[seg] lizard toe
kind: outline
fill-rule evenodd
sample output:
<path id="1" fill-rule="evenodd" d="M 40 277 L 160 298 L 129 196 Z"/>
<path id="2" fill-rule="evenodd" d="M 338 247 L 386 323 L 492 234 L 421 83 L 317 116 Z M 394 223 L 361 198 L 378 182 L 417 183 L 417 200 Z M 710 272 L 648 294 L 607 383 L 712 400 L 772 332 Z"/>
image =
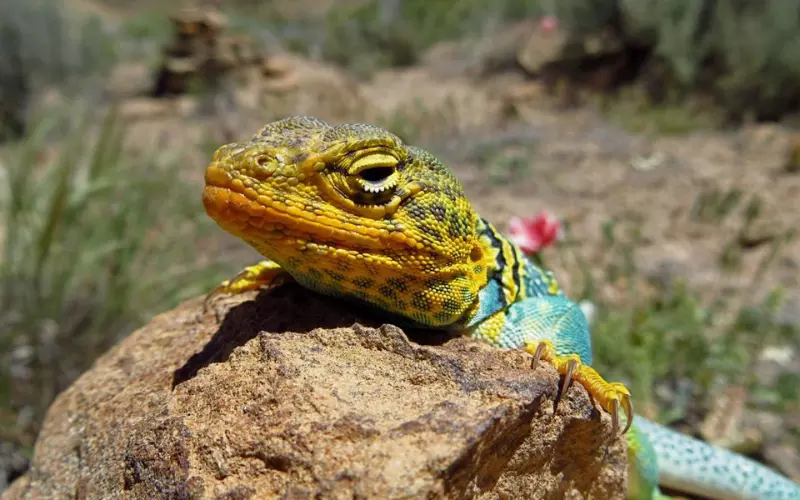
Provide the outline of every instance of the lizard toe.
<path id="1" fill-rule="evenodd" d="M 204 312 L 207 312 L 215 298 L 221 295 L 228 294 L 236 294 L 265 287 L 280 285 L 290 280 L 290 276 L 277 264 L 271 261 L 265 260 L 245 268 L 232 278 L 221 283 L 210 292 L 206 296 L 203 304 Z"/>
<path id="2" fill-rule="evenodd" d="M 535 369 L 542 360 L 551 363 L 564 378 L 561 388 L 563 395 L 574 381 L 586 388 L 589 393 L 611 416 L 615 435 L 620 427 L 620 408 L 624 412 L 626 421 L 622 433 L 625 434 L 631 427 L 633 419 L 633 406 L 629 391 L 623 384 L 615 382 L 611 383 L 605 381 L 595 369 L 590 366 L 582 364 L 579 356 L 575 354 L 564 356 L 558 356 L 552 341 L 529 341 L 525 343 L 525 350 L 534 356 L 530 368 Z"/>
<path id="3" fill-rule="evenodd" d="M 225 280 L 208 293 L 204 299 L 203 304 L 203 312 L 205 313 L 209 311 L 214 300 L 221 295 L 225 294 L 231 280 Z"/>

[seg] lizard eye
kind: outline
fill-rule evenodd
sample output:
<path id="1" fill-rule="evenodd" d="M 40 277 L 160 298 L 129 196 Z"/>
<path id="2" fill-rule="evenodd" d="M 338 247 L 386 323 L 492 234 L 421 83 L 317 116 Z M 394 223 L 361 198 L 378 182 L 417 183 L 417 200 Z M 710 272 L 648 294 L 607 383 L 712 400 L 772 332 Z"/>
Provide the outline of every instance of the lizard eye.
<path id="1" fill-rule="evenodd" d="M 356 160 L 351 167 L 349 179 L 351 187 L 365 194 L 372 195 L 391 192 L 397 186 L 399 179 L 397 168 L 398 163 L 397 159 L 389 155 L 381 154 L 370 154 Z"/>
<path id="2" fill-rule="evenodd" d="M 370 183 L 379 183 L 384 181 L 388 179 L 395 171 L 394 167 L 384 166 L 378 167 L 369 168 L 360 172 L 359 175 L 362 179 Z"/>
<path id="3" fill-rule="evenodd" d="M 361 171 L 357 176 L 353 178 L 359 189 L 367 193 L 381 193 L 391 190 L 397 186 L 398 178 L 395 167 L 382 166 L 380 167 L 374 167 Z"/>

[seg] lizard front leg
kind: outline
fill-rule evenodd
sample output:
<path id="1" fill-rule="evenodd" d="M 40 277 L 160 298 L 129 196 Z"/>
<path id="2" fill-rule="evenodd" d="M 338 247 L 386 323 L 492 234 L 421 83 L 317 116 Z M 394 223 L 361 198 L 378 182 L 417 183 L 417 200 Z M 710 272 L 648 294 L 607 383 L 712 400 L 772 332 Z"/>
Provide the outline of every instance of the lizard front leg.
<path id="1" fill-rule="evenodd" d="M 224 281 L 208 294 L 204 301 L 204 305 L 207 309 L 213 299 L 222 294 L 236 294 L 251 290 L 267 287 L 279 286 L 293 279 L 289 274 L 275 262 L 268 260 L 264 260 L 245 268 L 231 279 Z"/>
<path id="2" fill-rule="evenodd" d="M 505 310 L 497 313 L 475 327 L 471 335 L 499 347 L 522 348 L 534 356 L 532 364 L 534 368 L 539 360 L 550 362 L 564 378 L 562 392 L 567 390 L 573 381 L 582 384 L 596 400 L 611 414 L 615 429 L 619 428 L 620 408 L 624 411 L 626 423 L 623 432 L 627 432 L 633 420 L 633 410 L 629 391 L 623 384 L 606 382 L 590 365 L 592 360 L 590 332 L 585 316 L 577 304 L 562 296 L 543 296 L 527 298 L 514 303 Z"/>

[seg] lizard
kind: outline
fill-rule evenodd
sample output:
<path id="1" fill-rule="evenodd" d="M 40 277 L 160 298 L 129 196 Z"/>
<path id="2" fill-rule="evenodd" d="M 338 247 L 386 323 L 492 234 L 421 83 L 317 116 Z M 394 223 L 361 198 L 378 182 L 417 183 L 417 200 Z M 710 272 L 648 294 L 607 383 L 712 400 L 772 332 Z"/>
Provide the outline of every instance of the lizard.
<path id="1" fill-rule="evenodd" d="M 632 397 L 624 384 L 606 381 L 593 367 L 589 324 L 579 306 L 566 296 L 552 272 L 534 265 L 522 251 L 473 209 L 458 178 L 430 152 L 404 143 L 398 136 L 378 126 L 365 124 L 330 124 L 316 117 L 296 116 L 268 123 L 249 140 L 222 145 L 214 152 L 205 172 L 203 201 L 206 212 L 220 227 L 249 244 L 266 258 L 220 284 L 206 296 L 206 305 L 215 296 L 277 286 L 292 281 L 318 293 L 358 302 L 399 326 L 446 330 L 476 338 L 498 348 L 523 349 L 532 355 L 532 366 L 550 362 L 563 377 L 561 393 L 577 382 L 611 415 L 614 431 L 625 434 L 628 452 L 628 500 L 666 499 L 659 485 L 712 498 L 800 499 L 800 485 L 756 462 L 672 430 L 633 413 Z"/>

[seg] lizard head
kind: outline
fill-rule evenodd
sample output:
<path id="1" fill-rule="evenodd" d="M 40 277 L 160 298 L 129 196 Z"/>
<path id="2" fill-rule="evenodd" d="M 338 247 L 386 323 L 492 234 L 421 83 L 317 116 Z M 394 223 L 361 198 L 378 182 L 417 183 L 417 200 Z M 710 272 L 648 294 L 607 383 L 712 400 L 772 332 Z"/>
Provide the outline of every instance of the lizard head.
<path id="1" fill-rule="evenodd" d="M 312 117 L 293 117 L 268 124 L 249 141 L 223 145 L 214 154 L 206 172 L 203 199 L 207 213 L 227 231 L 243 239 L 266 257 L 276 262 L 302 284 L 321 291 L 336 291 L 377 302 L 378 288 L 394 283 L 392 290 L 385 289 L 381 300 L 400 302 L 399 294 L 410 300 L 411 282 L 420 282 L 419 289 L 433 285 L 419 280 L 437 280 L 453 286 L 462 281 L 470 281 L 469 290 L 457 290 L 465 296 L 475 294 L 482 281 L 472 274 L 485 274 L 486 254 L 476 235 L 477 219 L 458 181 L 434 156 L 421 149 L 405 145 L 399 137 L 379 127 L 360 124 L 331 125 Z"/>

